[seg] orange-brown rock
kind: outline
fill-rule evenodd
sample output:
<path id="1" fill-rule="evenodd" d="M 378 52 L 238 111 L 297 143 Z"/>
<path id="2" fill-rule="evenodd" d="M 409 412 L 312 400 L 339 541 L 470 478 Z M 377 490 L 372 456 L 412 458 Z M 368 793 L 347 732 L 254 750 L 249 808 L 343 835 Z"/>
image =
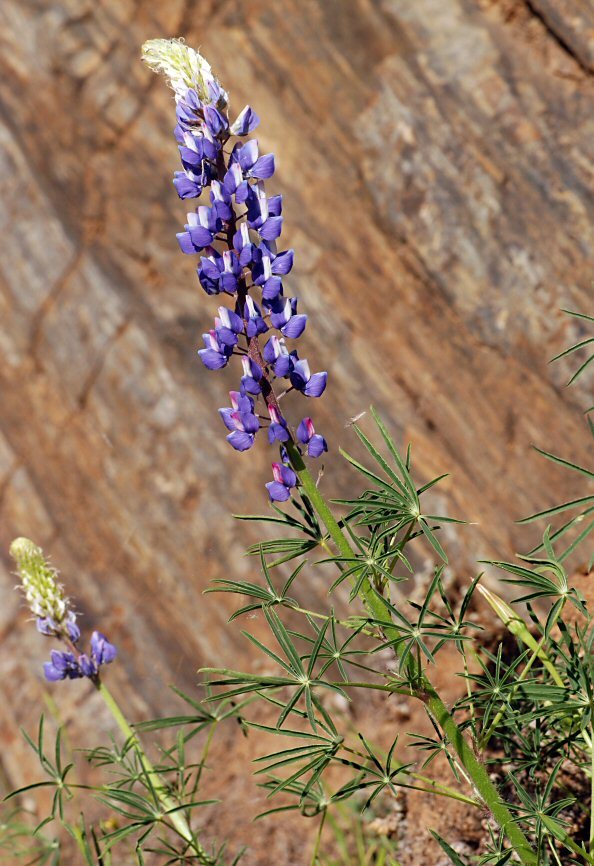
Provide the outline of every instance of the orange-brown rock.
<path id="1" fill-rule="evenodd" d="M 306 350 L 316 369 L 330 369 L 328 394 L 315 406 L 316 422 L 333 446 L 322 484 L 329 496 L 351 493 L 358 482 L 337 455 L 338 447 L 356 448 L 347 421 L 374 403 L 402 444 L 411 441 L 418 478 L 452 472 L 433 496 L 434 507 L 477 523 L 446 534 L 457 572 L 470 575 L 477 558 L 527 549 L 535 534 L 514 528 L 513 520 L 583 489 L 582 482 L 543 462 L 530 448 L 533 443 L 586 462 L 588 441 L 581 416 L 593 380 L 567 392 L 568 365 L 547 366 L 548 359 L 580 334 L 558 308 L 592 311 L 594 263 L 594 96 L 591 5 L 577 0 L 276 0 L 135 0 L 64 0 L 32 4 L 5 0 L 0 7 L 0 312 L 0 539 L 4 566 L 0 574 L 1 765 L 8 786 L 32 780 L 37 772 L 17 726 L 32 728 L 43 704 L 40 665 L 48 649 L 22 611 L 6 553 L 16 534 L 29 535 L 50 552 L 89 627 L 101 626 L 121 647 L 109 680 L 134 718 L 172 708 L 167 683 L 192 688 L 199 665 L 246 659 L 247 647 L 236 626 L 226 627 L 232 600 L 202 593 L 212 578 L 255 574 L 255 563 L 241 556 L 258 528 L 233 521 L 229 513 L 264 510 L 269 456 L 265 446 L 240 456 L 228 448 L 217 412 L 234 377 L 206 373 L 194 354 L 214 309 L 198 287 L 191 260 L 179 254 L 174 235 L 186 214 L 169 181 L 177 160 L 171 92 L 139 62 L 140 45 L 148 37 L 182 35 L 209 58 L 238 110 L 249 100 L 263 119 L 259 139 L 278 156 L 275 188 L 285 194 L 286 240 L 297 252 L 291 286 L 310 315 Z M 51 687 L 73 742 L 88 745 L 110 721 L 83 683 Z M 213 831 L 235 825 L 236 837 L 252 838 L 248 818 L 261 806 L 241 745 L 222 791 L 235 818 L 213 818 Z M 307 863 L 299 825 L 270 824 L 245 863 Z M 299 596 L 324 593 L 321 577 L 300 584 Z"/>

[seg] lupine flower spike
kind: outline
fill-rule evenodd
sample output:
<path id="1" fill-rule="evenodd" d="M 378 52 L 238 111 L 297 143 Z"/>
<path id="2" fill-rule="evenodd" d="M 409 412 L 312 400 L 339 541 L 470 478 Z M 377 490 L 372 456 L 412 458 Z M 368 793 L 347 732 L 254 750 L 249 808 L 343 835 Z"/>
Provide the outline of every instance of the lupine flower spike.
<path id="1" fill-rule="evenodd" d="M 118 652 L 102 633 L 94 631 L 91 636 L 90 653 L 81 652 L 77 647 L 81 634 L 69 599 L 65 596 L 63 587 L 58 581 L 57 571 L 46 560 L 41 549 L 27 538 L 18 538 L 11 544 L 10 553 L 15 561 L 22 588 L 28 605 L 35 618 L 38 631 L 43 635 L 57 638 L 67 647 L 66 651 L 51 650 L 50 661 L 44 664 L 45 677 L 49 681 L 87 677 L 97 681 L 101 665 L 113 662 Z"/>
<path id="2" fill-rule="evenodd" d="M 269 443 L 301 443 L 309 457 L 318 457 L 328 448 L 325 438 L 315 432 L 310 418 L 304 419 L 294 436 L 280 407 L 281 397 L 294 390 L 308 397 L 320 397 L 326 386 L 327 372 L 311 373 L 308 363 L 284 343 L 298 339 L 306 327 L 307 315 L 297 312 L 297 298 L 284 296 L 283 278 L 293 269 L 294 250 L 278 250 L 277 243 L 283 228 L 282 195 L 268 196 L 264 184 L 275 172 L 274 154 L 261 154 L 256 140 L 241 141 L 259 125 L 259 118 L 250 106 L 246 106 L 231 124 L 228 117 L 229 99 L 204 58 L 180 40 L 153 39 L 143 45 L 143 59 L 154 71 L 165 75 L 175 94 L 177 124 L 174 131 L 179 147 L 182 170 L 174 172 L 173 182 L 180 199 L 200 198 L 209 189 L 209 204 L 201 204 L 188 215 L 184 230 L 176 235 L 182 253 L 199 256 L 196 275 L 206 294 L 223 296 L 233 302 L 233 307 L 220 306 L 212 329 L 203 335 L 204 345 L 197 353 L 208 371 L 225 368 L 234 356 L 239 356 L 242 364 L 239 391 L 231 392 L 231 407 L 218 410 L 228 431 L 227 440 L 236 451 L 250 450 L 261 426 L 267 426 Z M 285 501 L 297 482 L 282 456 L 282 463 L 273 463 L 274 481 L 266 485 L 273 501 Z M 279 380 L 286 380 L 278 394 L 275 390 Z"/>

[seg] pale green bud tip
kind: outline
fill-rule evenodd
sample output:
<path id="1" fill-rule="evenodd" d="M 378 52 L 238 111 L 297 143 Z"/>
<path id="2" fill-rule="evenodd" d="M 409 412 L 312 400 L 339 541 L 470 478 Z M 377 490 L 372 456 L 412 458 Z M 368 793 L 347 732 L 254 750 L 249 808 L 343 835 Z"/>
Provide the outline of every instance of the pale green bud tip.
<path id="1" fill-rule="evenodd" d="M 501 619 L 503 623 L 507 625 L 510 620 L 517 618 L 512 608 L 498 596 L 483 586 L 479 585 L 478 589 L 489 604 Z"/>
<path id="2" fill-rule="evenodd" d="M 217 93 L 218 99 L 213 100 L 223 109 L 227 104 L 227 95 L 218 84 L 212 72 L 210 65 L 200 53 L 186 45 L 182 38 L 176 39 L 152 39 L 145 42 L 142 47 L 142 60 L 155 72 L 164 75 L 177 95 L 182 97 L 189 88 L 195 89 L 200 99 L 207 102 L 212 102 L 213 86 Z"/>
<path id="3" fill-rule="evenodd" d="M 68 601 L 64 594 L 63 587 L 57 582 L 57 571 L 51 567 L 44 556 L 42 549 L 29 539 L 21 537 L 14 540 L 10 546 L 10 554 L 15 561 L 22 586 L 28 605 L 35 616 L 42 619 L 49 618 L 58 626 L 63 620 L 68 612 Z"/>
<path id="4" fill-rule="evenodd" d="M 12 558 L 16 561 L 17 565 L 21 562 L 28 559 L 35 558 L 41 559 L 43 562 L 43 555 L 42 550 L 29 539 L 20 536 L 11 543 L 9 551 Z"/>

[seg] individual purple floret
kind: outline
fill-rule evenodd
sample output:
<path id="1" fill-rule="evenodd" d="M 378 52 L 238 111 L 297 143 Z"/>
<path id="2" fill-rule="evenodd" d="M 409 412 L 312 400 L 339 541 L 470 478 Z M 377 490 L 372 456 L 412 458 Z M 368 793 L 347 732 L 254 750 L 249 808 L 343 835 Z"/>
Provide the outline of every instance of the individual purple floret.
<path id="1" fill-rule="evenodd" d="M 285 420 L 280 413 L 274 406 L 269 406 L 269 413 L 271 422 L 268 428 L 268 439 L 271 444 L 276 441 L 280 443 L 287 442 L 290 438 L 290 434 Z"/>
<path id="2" fill-rule="evenodd" d="M 297 478 L 295 472 L 287 465 L 275 462 L 272 466 L 274 480 L 265 485 L 269 493 L 270 501 L 277 501 L 281 502 L 289 499 L 291 494 L 291 488 L 295 487 L 297 483 Z"/>
<path id="3" fill-rule="evenodd" d="M 307 417 L 300 422 L 296 432 L 297 438 L 302 444 L 307 446 L 307 452 L 308 456 L 315 458 L 320 456 L 329 449 L 328 448 L 325 438 L 316 432 L 311 418 Z"/>
<path id="4" fill-rule="evenodd" d="M 227 440 L 236 451 L 247 451 L 254 443 L 256 433 L 260 426 L 259 420 L 253 411 L 255 402 L 247 394 L 233 391 L 230 394 L 232 406 L 228 408 L 219 409 L 219 413 L 227 429 L 231 431 L 227 436 Z"/>
<path id="5" fill-rule="evenodd" d="M 307 360 L 303 359 L 294 364 L 290 376 L 291 383 L 295 389 L 311 397 L 319 397 L 325 390 L 327 379 L 327 373 L 323 372 L 311 374 Z"/>
<path id="6" fill-rule="evenodd" d="M 176 235 L 182 252 L 200 257 L 197 266 L 198 280 L 207 295 L 225 294 L 235 302 L 233 308 L 220 307 L 214 329 L 203 335 L 205 346 L 197 352 L 209 371 L 226 368 L 234 354 L 240 356 L 243 367 L 238 398 L 232 397 L 232 407 L 219 410 L 229 432 L 226 439 L 238 452 L 251 448 L 260 425 L 259 418 L 269 418 L 268 439 L 271 444 L 293 442 L 291 430 L 278 403 L 293 389 L 308 397 L 320 397 L 326 386 L 327 372 L 311 373 L 307 361 L 285 345 L 285 340 L 298 340 L 304 332 L 308 316 L 297 311 L 297 298 L 285 296 L 283 280 L 293 269 L 294 250 L 277 250 L 277 241 L 283 230 L 282 195 L 268 195 L 265 184 L 275 173 L 275 155 L 261 152 L 257 139 L 245 139 L 259 124 L 259 118 L 250 106 L 246 106 L 231 124 L 228 117 L 228 98 L 204 57 L 178 40 L 150 40 L 143 48 L 143 59 L 156 71 L 166 75 L 175 93 L 177 125 L 175 131 L 183 170 L 174 173 L 174 186 L 183 200 L 203 196 L 202 201 L 188 216 L 184 231 Z M 297 480 L 283 457 L 272 483 L 267 486 L 274 501 L 285 501 Z M 325 439 L 314 432 L 306 438 L 297 437 L 295 447 L 305 446 L 308 456 L 318 456 L 328 448 Z"/>
<path id="7" fill-rule="evenodd" d="M 57 681 L 65 679 L 73 679 L 82 677 L 83 674 L 76 658 L 73 653 L 64 651 L 52 650 L 50 654 L 51 661 L 44 663 L 44 672 L 45 676 L 48 681 Z"/>
<path id="8" fill-rule="evenodd" d="M 99 666 L 113 662 L 117 656 L 117 650 L 114 645 L 109 642 L 104 634 L 95 630 L 91 637 L 91 652 L 94 662 Z"/>

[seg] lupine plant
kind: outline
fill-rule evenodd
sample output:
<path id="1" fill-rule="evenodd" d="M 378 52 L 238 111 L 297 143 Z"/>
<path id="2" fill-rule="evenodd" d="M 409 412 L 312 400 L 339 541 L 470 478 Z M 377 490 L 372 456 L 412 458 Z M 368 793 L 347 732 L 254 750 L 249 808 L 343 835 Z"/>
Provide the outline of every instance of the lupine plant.
<path id="1" fill-rule="evenodd" d="M 364 825 L 343 818 L 396 806 L 403 791 L 415 790 L 460 803 L 483 820 L 483 839 L 473 855 L 460 852 L 454 826 L 449 839 L 433 834 L 445 857 L 456 866 L 521 864 L 594 864 L 594 685 L 592 662 L 594 631 L 589 603 L 572 582 L 569 567 L 594 532 L 594 493 L 540 511 L 523 522 L 543 522 L 542 542 L 515 561 L 491 561 L 507 586 L 498 592 L 477 575 L 462 592 L 447 592 L 442 527 L 455 518 L 432 514 L 425 495 L 443 476 L 420 484 L 413 472 L 410 448 L 402 454 L 373 408 L 374 435 L 355 423 L 352 429 L 367 457 L 343 455 L 364 488 L 348 498 L 329 503 L 315 468 L 329 446 L 300 402 L 323 395 L 328 373 L 313 372 L 294 346 L 308 322 L 285 285 L 293 265 L 294 250 L 282 248 L 282 195 L 265 187 L 276 171 L 274 155 L 261 153 L 253 133 L 260 119 L 249 105 L 231 120 L 228 96 L 203 57 L 179 40 L 150 40 L 143 48 L 143 61 L 166 77 L 175 95 L 175 132 L 182 164 L 172 181 L 182 201 L 198 200 L 177 238 L 182 253 L 194 258 L 199 287 L 219 305 L 198 357 L 209 372 L 237 365 L 237 388 L 219 411 L 230 448 L 244 453 L 264 439 L 273 450 L 272 479 L 266 483 L 269 511 L 242 519 L 262 522 L 279 533 L 251 547 L 252 577 L 216 579 L 208 592 L 233 593 L 241 599 L 232 620 L 258 614 L 271 633 L 267 642 L 244 630 L 245 641 L 267 664 L 250 671 L 208 666 L 195 696 L 178 693 L 188 708 L 184 714 L 130 724 L 103 681 L 104 666 L 116 660 L 116 649 L 101 632 L 92 633 L 89 652 L 82 651 L 76 615 L 47 559 L 34 543 L 20 538 L 11 547 L 26 599 L 41 634 L 61 643 L 43 669 L 47 681 L 89 679 L 111 711 L 123 737 L 85 754 L 104 781 L 93 785 L 76 782 L 76 761 L 66 760 L 60 731 L 50 753 L 46 747 L 43 717 L 35 738 L 26 734 L 47 778 L 14 792 L 11 797 L 44 786 L 53 791 L 52 809 L 36 830 L 56 820 L 72 835 L 86 864 L 121 863 L 124 849 L 138 862 L 224 864 L 238 861 L 200 832 L 200 786 L 213 731 L 229 718 L 248 736 L 278 737 L 278 747 L 256 758 L 256 774 L 271 803 L 264 816 L 295 810 L 319 823 L 309 863 L 399 863 L 397 844 L 369 841 Z M 421 731 L 394 730 L 389 742 L 375 743 L 373 730 L 356 728 L 344 709 L 358 694 L 373 695 L 376 715 L 396 696 L 422 706 L 429 724 Z M 445 648 L 459 659 L 460 699 L 448 707 L 434 685 Z M 434 558 L 434 569 L 421 597 L 412 597 L 414 550 L 420 544 Z M 71 805 L 86 794 L 118 814 L 115 827 L 89 818 Z M 316 568 L 328 587 L 328 604 L 313 609 L 302 577 Z M 594 472 L 542 450 L 544 457 L 592 482 Z M 587 352 L 594 338 L 586 335 L 558 357 Z M 571 379 L 584 375 L 594 355 L 586 355 Z M 592 325 L 594 318 L 570 312 L 578 326 Z M 490 614 L 493 625 L 481 632 L 477 616 Z M 432 772 L 440 763 L 449 768 L 450 781 Z M 176 734 L 173 742 L 162 744 L 163 731 Z"/>

